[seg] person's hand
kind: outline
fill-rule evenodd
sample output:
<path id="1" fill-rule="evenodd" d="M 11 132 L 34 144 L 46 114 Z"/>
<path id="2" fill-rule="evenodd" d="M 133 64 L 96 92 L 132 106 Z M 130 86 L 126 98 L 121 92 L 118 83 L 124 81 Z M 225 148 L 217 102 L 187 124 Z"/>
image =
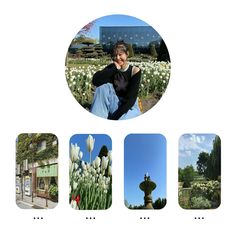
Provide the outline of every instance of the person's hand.
<path id="1" fill-rule="evenodd" d="M 122 68 L 121 67 L 116 61 L 113 61 L 113 62 L 118 70 Z"/>

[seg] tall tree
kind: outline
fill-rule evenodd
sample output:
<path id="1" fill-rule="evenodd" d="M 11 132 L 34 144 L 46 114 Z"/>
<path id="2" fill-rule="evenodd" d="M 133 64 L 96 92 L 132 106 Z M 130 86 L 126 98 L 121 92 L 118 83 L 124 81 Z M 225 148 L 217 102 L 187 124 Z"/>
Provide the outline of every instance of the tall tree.
<path id="1" fill-rule="evenodd" d="M 221 176 L 221 141 L 219 137 L 220 136 L 216 136 L 214 140 L 213 141 L 213 148 L 210 155 L 211 155 L 212 159 L 212 165 L 214 169 L 213 172 L 213 176 L 212 174 L 213 179 L 218 179 L 219 176 Z"/>
<path id="2" fill-rule="evenodd" d="M 204 152 L 201 152 L 198 157 L 197 166 L 197 170 L 200 175 L 205 175 L 206 173 L 208 163 L 209 159 L 209 157 L 210 157 L 208 153 Z"/>
<path id="3" fill-rule="evenodd" d="M 127 44 L 129 53 L 129 58 L 134 57 L 134 52 L 132 44 Z"/>
<path id="4" fill-rule="evenodd" d="M 197 169 L 199 174 L 203 174 L 207 179 L 215 180 L 219 179 L 218 178 L 221 174 L 221 142 L 219 136 L 216 136 L 214 140 L 213 141 L 213 147 L 210 154 L 209 154 L 205 152 L 200 153 L 198 158 L 197 165 Z"/>
<path id="5" fill-rule="evenodd" d="M 156 58 L 157 56 L 157 52 L 154 44 L 153 43 L 149 45 L 150 49 L 150 53 L 152 57 Z"/>

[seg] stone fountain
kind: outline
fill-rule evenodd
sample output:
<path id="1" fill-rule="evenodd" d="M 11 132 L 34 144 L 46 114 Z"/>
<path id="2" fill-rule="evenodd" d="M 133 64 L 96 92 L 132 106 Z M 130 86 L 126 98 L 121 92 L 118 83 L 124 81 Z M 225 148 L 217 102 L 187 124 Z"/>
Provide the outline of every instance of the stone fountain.
<path id="1" fill-rule="evenodd" d="M 144 209 L 154 209 L 152 203 L 152 198 L 151 194 L 152 192 L 156 187 L 156 183 L 152 181 L 151 180 L 149 175 L 147 174 L 145 174 L 144 179 L 144 181 L 140 183 L 139 188 L 143 191 L 144 191 L 145 196 L 144 197 Z"/>

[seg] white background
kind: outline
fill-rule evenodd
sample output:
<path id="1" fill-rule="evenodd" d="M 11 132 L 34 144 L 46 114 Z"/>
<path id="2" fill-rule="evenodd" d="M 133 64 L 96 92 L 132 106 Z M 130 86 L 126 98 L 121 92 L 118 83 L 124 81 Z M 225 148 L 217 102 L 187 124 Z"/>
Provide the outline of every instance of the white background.
<path id="1" fill-rule="evenodd" d="M 78 235 L 82 233 L 89 235 L 131 235 L 169 235 L 174 233 L 184 235 L 222 235 L 228 229 L 233 236 L 235 232 L 235 164 L 235 103 L 236 99 L 235 86 L 236 75 L 235 70 L 236 41 L 235 26 L 236 19 L 234 1 L 201 0 L 193 1 L 148 0 L 142 1 L 125 0 L 51 1 L 8 0 L 0 2 L 0 58 L 1 62 L 0 77 L 1 126 L 0 133 L 1 155 L 0 184 L 1 188 L 0 199 L 0 230 L 6 234 L 27 235 Z M 76 101 L 68 88 L 64 73 L 65 56 L 69 45 L 76 33 L 87 23 L 97 18 L 112 14 L 124 14 L 136 17 L 154 27 L 164 39 L 168 47 L 172 62 L 172 70 L 170 82 L 165 94 L 157 105 L 147 113 L 135 119 L 124 121 L 109 121 L 96 117 L 85 111 Z M 111 209 L 104 211 L 75 211 L 68 205 L 68 153 L 70 136 L 77 133 L 106 133 L 113 139 L 113 203 Z M 56 134 L 59 140 L 59 204 L 54 210 L 21 210 L 15 204 L 15 139 L 21 132 L 50 132 Z M 214 133 L 220 136 L 222 143 L 222 204 L 217 210 L 184 210 L 179 207 L 177 193 L 178 145 L 178 139 L 184 133 Z M 161 133 L 167 138 L 167 206 L 159 211 L 130 211 L 124 207 L 123 172 L 123 140 L 128 133 Z M 86 216 L 95 216 L 97 220 L 85 220 Z M 44 220 L 33 220 L 34 216 L 43 216 Z M 194 220 L 195 216 L 204 216 L 205 220 Z M 139 220 L 141 216 L 149 216 L 150 220 Z"/>

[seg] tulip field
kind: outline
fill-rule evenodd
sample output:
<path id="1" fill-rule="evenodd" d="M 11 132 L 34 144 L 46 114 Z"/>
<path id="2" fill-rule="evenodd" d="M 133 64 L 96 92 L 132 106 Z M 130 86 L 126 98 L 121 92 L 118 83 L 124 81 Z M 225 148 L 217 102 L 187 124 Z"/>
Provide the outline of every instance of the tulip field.
<path id="1" fill-rule="evenodd" d="M 67 65 L 65 73 L 68 85 L 73 95 L 76 99 L 83 107 L 87 108 L 92 102 L 95 88 L 92 84 L 92 78 L 95 72 L 102 69 L 111 62 L 104 63 L 102 60 L 100 64 L 98 61 L 91 60 L 91 63 L 85 63 L 81 62 L 81 63 Z M 143 99 L 155 97 L 160 99 L 166 89 L 169 82 L 171 66 L 171 64 L 167 62 L 161 61 L 163 62 L 150 61 L 148 62 L 130 62 L 131 65 L 137 66 L 141 69 L 142 73 L 141 81 L 138 98 Z"/>
<path id="2" fill-rule="evenodd" d="M 69 172 L 70 180 L 70 196 L 69 196 L 71 207 L 78 210 L 97 210 L 106 209 L 110 207 L 112 202 L 112 182 L 111 151 L 105 150 L 103 145 L 102 153 L 100 150 L 101 155 L 94 157 L 92 153 L 95 144 L 95 140 L 90 134 L 86 141 L 87 146 L 87 150 L 81 150 L 80 146 L 76 143 L 71 143 L 70 150 L 70 168 Z M 90 153 L 90 161 L 86 162 L 83 158 L 83 153 L 87 151 Z"/>

